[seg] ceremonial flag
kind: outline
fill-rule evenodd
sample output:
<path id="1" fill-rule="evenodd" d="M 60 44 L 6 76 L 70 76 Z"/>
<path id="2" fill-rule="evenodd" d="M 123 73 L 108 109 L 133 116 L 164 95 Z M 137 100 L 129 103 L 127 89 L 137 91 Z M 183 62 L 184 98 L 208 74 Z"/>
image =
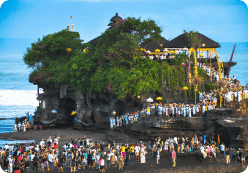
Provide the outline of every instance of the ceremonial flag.
<path id="1" fill-rule="evenodd" d="M 220 144 L 220 138 L 218 133 L 218 144 Z"/>
<path id="2" fill-rule="evenodd" d="M 236 51 L 236 43 L 234 46 L 234 49 L 233 49 L 231 57 L 229 62 L 232 62 L 234 51 Z"/>

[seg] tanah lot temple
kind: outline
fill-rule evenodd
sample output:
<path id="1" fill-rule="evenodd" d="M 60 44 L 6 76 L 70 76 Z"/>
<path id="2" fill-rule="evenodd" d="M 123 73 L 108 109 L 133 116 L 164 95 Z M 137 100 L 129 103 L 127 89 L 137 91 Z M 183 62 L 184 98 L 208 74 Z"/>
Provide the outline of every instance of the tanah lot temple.
<path id="1" fill-rule="evenodd" d="M 156 101 L 156 97 L 162 97 L 162 92 L 150 93 L 147 95 L 142 95 L 136 100 L 134 105 L 127 105 L 117 99 L 115 95 L 111 94 L 92 92 L 88 92 L 87 99 L 85 95 L 69 87 L 66 83 L 62 83 L 58 87 L 48 88 L 40 83 L 37 88 L 43 88 L 44 93 L 38 95 L 37 99 L 41 101 L 34 116 L 37 121 L 42 121 L 44 127 L 52 127 L 58 125 L 68 125 L 72 126 L 76 129 L 83 129 L 92 128 L 102 130 L 102 129 L 109 130 L 109 117 L 136 112 L 146 107 L 149 98 Z M 232 146 L 239 146 L 248 149 L 248 139 L 246 138 L 247 124 L 248 120 L 247 115 L 248 108 L 247 99 L 240 102 L 230 102 L 223 107 L 207 111 L 204 115 L 197 117 L 180 117 L 174 118 L 158 116 L 143 117 L 132 125 L 127 127 L 124 132 L 137 138 L 138 139 L 145 140 L 153 136 L 158 136 L 162 137 L 175 135 L 179 136 L 183 135 L 204 134 L 202 133 L 218 135 L 219 134 L 222 140 Z M 180 53 L 184 53 L 188 56 L 194 53 L 189 43 L 186 38 L 186 34 L 184 33 L 169 41 L 164 39 L 145 45 L 141 42 L 140 47 L 144 52 L 144 55 L 148 56 L 156 61 L 166 61 L 170 64 L 173 58 Z M 219 79 L 228 78 L 232 66 L 237 64 L 234 62 L 221 62 L 216 49 L 221 47 L 220 44 L 214 41 L 199 32 L 197 37 L 201 38 L 200 46 L 197 47 L 197 62 L 193 62 L 192 64 L 202 63 L 211 68 L 217 69 L 219 77 Z M 165 98 L 164 103 L 184 103 L 185 99 L 183 96 L 184 88 L 178 88 L 176 100 L 169 96 L 167 88 L 165 86 Z M 110 19 L 108 26 L 113 27 L 117 26 L 119 22 L 123 22 L 124 19 L 117 14 Z M 93 46 L 97 46 L 100 36 L 88 42 Z M 188 103 L 194 103 L 194 98 L 188 98 Z M 77 112 L 75 116 L 70 116 L 73 111 Z"/>

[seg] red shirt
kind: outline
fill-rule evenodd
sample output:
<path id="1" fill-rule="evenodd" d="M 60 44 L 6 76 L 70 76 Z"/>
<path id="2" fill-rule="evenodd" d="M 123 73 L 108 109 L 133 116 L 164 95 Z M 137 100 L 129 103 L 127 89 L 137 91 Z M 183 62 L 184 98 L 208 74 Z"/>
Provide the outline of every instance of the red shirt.
<path id="1" fill-rule="evenodd" d="M 22 158 L 20 157 L 22 156 L 18 156 L 18 161 L 20 162 Z"/>
<path id="2" fill-rule="evenodd" d="M 57 149 L 57 145 L 54 145 L 54 149 Z"/>

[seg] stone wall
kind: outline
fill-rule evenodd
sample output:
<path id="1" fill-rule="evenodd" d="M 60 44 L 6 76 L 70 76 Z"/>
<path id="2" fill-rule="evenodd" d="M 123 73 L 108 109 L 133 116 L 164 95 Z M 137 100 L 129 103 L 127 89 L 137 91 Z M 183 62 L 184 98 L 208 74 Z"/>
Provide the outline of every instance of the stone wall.
<path id="1" fill-rule="evenodd" d="M 248 136 L 247 132 L 248 128 L 247 123 L 248 125 L 248 116 L 241 116 L 238 118 L 227 118 L 219 120 L 216 121 L 214 130 L 216 134 L 219 134 L 221 143 L 225 143 L 227 147 L 228 146 L 238 148 L 243 148 L 246 150 L 248 150 Z"/>

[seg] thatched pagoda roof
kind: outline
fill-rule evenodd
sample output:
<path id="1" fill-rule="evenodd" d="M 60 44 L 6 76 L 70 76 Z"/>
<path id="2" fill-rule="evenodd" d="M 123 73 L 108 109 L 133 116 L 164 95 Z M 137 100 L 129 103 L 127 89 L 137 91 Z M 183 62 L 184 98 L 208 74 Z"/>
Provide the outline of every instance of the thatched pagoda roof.
<path id="1" fill-rule="evenodd" d="M 109 20 L 112 22 L 107 25 L 110 26 L 111 26 L 110 28 L 114 27 L 112 26 L 117 26 L 119 24 L 115 23 L 121 20 L 123 20 L 120 16 L 119 17 L 117 12 L 116 15 Z M 99 36 L 97 37 L 92 40 L 87 43 L 89 43 L 93 46 L 95 47 L 98 43 L 98 39 L 102 36 Z"/>
<path id="2" fill-rule="evenodd" d="M 116 15 L 113 17 L 112 17 L 110 21 L 114 23 L 118 21 L 123 20 L 120 16 L 119 17 L 117 12 Z"/>
<path id="3" fill-rule="evenodd" d="M 153 52 L 157 49 L 160 49 L 161 52 L 163 52 L 164 43 L 165 44 L 169 41 L 165 39 L 163 39 L 158 41 L 153 42 L 146 46 L 145 43 L 142 43 L 141 42 L 140 47 L 150 51 Z"/>
<path id="4" fill-rule="evenodd" d="M 182 34 L 170 41 L 169 41 L 162 46 L 165 48 L 182 48 L 187 47 L 185 48 L 190 48 L 192 47 L 188 41 L 185 33 L 183 34 Z M 200 47 L 203 48 L 217 48 L 221 47 L 220 44 L 212 40 L 204 35 L 200 33 L 198 33 L 198 38 L 201 38 Z M 205 44 L 205 46 L 202 45 Z"/>

